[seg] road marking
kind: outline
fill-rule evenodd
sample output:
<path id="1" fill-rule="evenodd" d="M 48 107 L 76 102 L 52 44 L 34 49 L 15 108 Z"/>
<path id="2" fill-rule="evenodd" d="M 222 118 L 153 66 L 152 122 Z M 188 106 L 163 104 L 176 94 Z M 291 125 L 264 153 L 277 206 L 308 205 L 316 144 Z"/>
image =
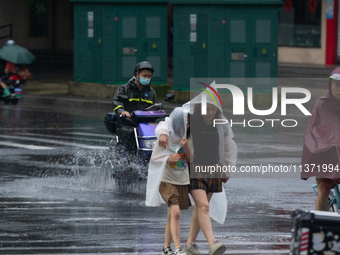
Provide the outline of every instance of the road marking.
<path id="1" fill-rule="evenodd" d="M 9 146 L 7 147 L 12 147 L 23 148 L 33 150 L 51 150 L 55 148 L 42 146 L 32 145 L 28 145 L 11 142 L 8 142 L 0 141 L 0 145 Z"/>
<path id="2" fill-rule="evenodd" d="M 268 246 L 272 245 L 277 246 L 277 245 L 284 246 L 290 246 L 290 243 L 278 242 L 239 242 L 235 243 L 223 243 L 227 246 L 231 246 L 235 245 L 235 246 L 252 245 L 268 245 Z"/>
<path id="3" fill-rule="evenodd" d="M 258 249 L 260 250 L 228 250 L 223 253 L 225 254 L 289 254 L 290 251 L 288 250 L 262 250 Z"/>
<path id="4" fill-rule="evenodd" d="M 140 254 L 144 255 L 159 254 L 159 248 L 164 244 L 159 242 L 143 243 L 142 247 L 137 239 L 135 243 L 131 243 L 127 247 L 110 239 L 105 236 L 91 239 L 92 242 L 104 242 L 105 244 L 101 245 L 101 244 L 89 246 L 84 246 L 82 245 L 76 246 L 71 243 L 77 242 L 81 239 L 75 238 L 68 239 L 42 240 L 0 241 L 0 253 L 3 251 L 44 251 L 38 254 L 51 254 L 47 251 L 52 251 L 56 254 L 63 255 L 70 254 L 83 253 L 85 249 L 87 255 L 94 255 L 99 253 L 103 255 L 116 254 L 125 255 Z M 288 254 L 290 243 L 288 242 L 255 242 L 247 241 L 245 242 L 223 242 L 227 247 L 225 254 L 260 254 L 258 255 L 267 254 Z M 200 251 L 204 254 L 208 254 L 208 244 L 200 245 Z M 65 245 L 58 246 L 54 245 L 57 243 Z M 111 241 L 113 245 L 106 245 Z M 13 247 L 19 243 L 20 247 Z"/>
<path id="5" fill-rule="evenodd" d="M 0 204 L 16 204 L 14 205 L 21 204 L 66 204 L 69 202 L 63 202 L 59 201 L 61 202 L 55 201 L 34 201 L 30 202 L 0 202 Z"/>
<path id="6" fill-rule="evenodd" d="M 26 133 L 18 133 L 18 135 L 22 136 L 26 136 L 43 137 L 52 138 L 61 139 L 59 138 L 64 139 L 78 139 L 78 140 L 80 139 L 86 141 L 92 141 L 99 142 L 103 142 L 103 140 L 93 139 L 78 137 L 72 137 L 62 136 L 50 135 L 42 134 Z"/>
<path id="7" fill-rule="evenodd" d="M 278 242 L 241 242 L 237 243 L 223 243 L 227 246 L 240 246 L 247 245 L 260 246 L 264 245 L 273 246 L 279 246 L 277 245 L 284 246 L 290 246 L 290 243 Z M 46 243 L 71 242 L 75 242 L 79 240 L 77 239 L 74 239 L 70 240 L 35 240 L 7 241 L 0 241 L 0 243 L 4 244 L 9 243 L 7 244 L 24 243 Z M 150 247 L 155 247 L 160 246 L 157 244 L 155 245 L 150 245 Z M 100 239 L 96 241 L 103 240 L 111 240 L 109 239 Z M 31 226 L 34 226 L 32 223 Z M 26 223 L 25 226 L 27 226 Z M 90 239 L 93 240 L 95 239 Z"/>
<path id="8" fill-rule="evenodd" d="M 51 127 L 48 127 L 44 128 L 1 128 L 1 130 L 11 130 L 15 131 L 22 130 L 91 130 L 94 128 L 90 127 L 71 127 L 67 128 Z"/>
<path id="9" fill-rule="evenodd" d="M 110 135 L 106 135 L 98 134 L 91 133 L 75 132 L 64 132 L 64 134 L 70 134 L 77 135 L 92 136 L 103 137 L 107 138 L 111 138 L 114 136 Z"/>
<path id="10" fill-rule="evenodd" d="M 52 211 L 61 210 L 82 210 L 85 208 L 83 207 L 68 207 L 64 206 L 66 207 L 38 207 L 39 210 L 54 210 Z M 19 207 L 13 207 L 9 208 L 5 207 L 7 208 L 2 208 L 3 211 L 16 211 L 18 210 L 27 211 L 35 209 L 31 207 L 27 208 Z M 105 211 L 105 208 L 103 207 L 86 207 L 86 210 L 99 211 Z"/>
<path id="11" fill-rule="evenodd" d="M 67 142 L 57 141 L 53 141 L 49 139 L 35 138 L 24 137 L 20 136 L 21 137 L 16 136 L 2 135 L 0 135 L 0 137 L 10 139 L 26 140 L 31 141 L 48 143 L 62 145 L 77 147 L 81 148 L 90 149 L 95 149 L 108 150 L 108 147 L 94 146 L 87 145 L 76 143 Z"/>

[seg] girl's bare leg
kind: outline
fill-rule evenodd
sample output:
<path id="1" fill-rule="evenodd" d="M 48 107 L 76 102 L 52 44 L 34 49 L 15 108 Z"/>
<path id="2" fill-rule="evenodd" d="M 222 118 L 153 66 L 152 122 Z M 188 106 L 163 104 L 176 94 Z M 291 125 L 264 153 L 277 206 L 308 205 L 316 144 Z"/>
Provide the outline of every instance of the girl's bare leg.
<path id="1" fill-rule="evenodd" d="M 181 214 L 180 210 L 179 205 L 170 205 L 171 216 L 170 214 L 171 219 L 170 223 L 171 235 L 173 239 L 175 245 L 175 249 L 179 248 L 181 246 L 180 243 L 180 218 Z"/>
<path id="2" fill-rule="evenodd" d="M 171 221 L 171 217 L 170 208 L 169 208 L 167 216 L 167 223 L 165 229 L 165 239 L 164 248 L 170 247 L 171 245 L 172 237 L 170 227 Z"/>

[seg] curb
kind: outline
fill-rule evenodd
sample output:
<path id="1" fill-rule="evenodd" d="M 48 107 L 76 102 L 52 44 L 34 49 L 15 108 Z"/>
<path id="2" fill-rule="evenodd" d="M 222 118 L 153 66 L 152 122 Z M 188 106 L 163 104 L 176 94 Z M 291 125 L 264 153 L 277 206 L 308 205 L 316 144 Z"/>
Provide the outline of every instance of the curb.
<path id="1" fill-rule="evenodd" d="M 24 95 L 22 101 L 19 102 L 19 104 L 26 105 L 36 105 L 59 106 L 68 108 L 69 107 L 97 108 L 106 108 L 108 112 L 112 110 L 112 104 L 111 99 L 101 99 L 79 98 L 70 96 L 52 95 L 47 96 L 35 95 Z M 174 108 L 182 106 L 182 104 L 172 103 L 166 103 L 163 107 L 163 109 L 170 113 Z"/>
<path id="2" fill-rule="evenodd" d="M 74 107 L 78 106 L 85 107 L 92 107 L 90 108 L 99 107 L 106 107 L 111 108 L 112 106 L 111 100 L 107 99 L 100 100 L 100 99 L 79 98 L 73 97 L 62 96 L 58 95 L 54 96 L 52 95 L 48 96 L 32 95 L 24 95 L 23 98 L 22 103 L 26 105 L 35 105 L 39 104 L 50 105 L 57 105 L 65 107 Z"/>

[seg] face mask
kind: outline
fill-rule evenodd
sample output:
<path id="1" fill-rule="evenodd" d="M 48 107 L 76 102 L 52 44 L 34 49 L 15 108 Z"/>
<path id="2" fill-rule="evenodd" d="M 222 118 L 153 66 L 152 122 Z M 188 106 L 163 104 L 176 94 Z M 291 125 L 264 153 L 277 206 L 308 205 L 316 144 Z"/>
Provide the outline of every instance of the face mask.
<path id="1" fill-rule="evenodd" d="M 142 86 L 146 86 L 150 84 L 150 79 L 145 79 L 147 78 L 140 77 L 140 80 L 139 81 Z"/>

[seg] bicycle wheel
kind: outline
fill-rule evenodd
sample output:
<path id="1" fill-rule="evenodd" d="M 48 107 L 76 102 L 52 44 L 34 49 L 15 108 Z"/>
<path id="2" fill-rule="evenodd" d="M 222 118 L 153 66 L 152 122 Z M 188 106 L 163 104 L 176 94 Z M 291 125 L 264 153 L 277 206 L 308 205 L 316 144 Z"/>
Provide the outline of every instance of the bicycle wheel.
<path id="1" fill-rule="evenodd" d="M 335 198 L 332 204 L 332 205 L 329 206 L 329 211 L 332 212 L 337 212 L 338 214 L 339 210 L 337 206 L 337 202 Z M 328 198 L 328 199 L 329 205 L 333 199 L 334 196 L 332 192 L 331 192 Z"/>

